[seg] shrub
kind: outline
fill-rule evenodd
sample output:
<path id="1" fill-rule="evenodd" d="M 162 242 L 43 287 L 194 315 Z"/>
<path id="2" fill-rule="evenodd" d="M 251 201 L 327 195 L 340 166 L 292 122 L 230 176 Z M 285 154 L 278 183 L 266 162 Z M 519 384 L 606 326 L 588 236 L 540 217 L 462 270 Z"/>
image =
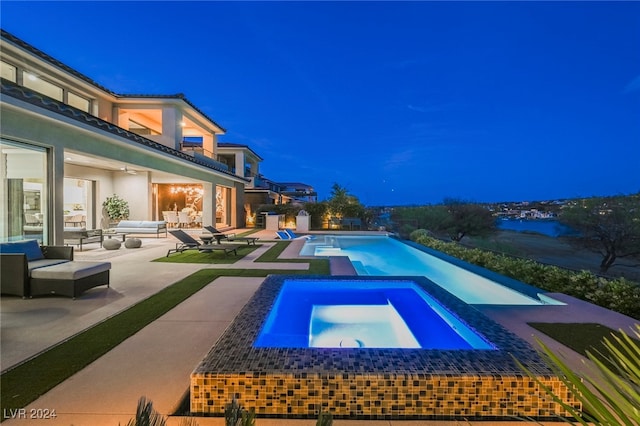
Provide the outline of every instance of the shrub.
<path id="1" fill-rule="evenodd" d="M 424 237 L 428 237 L 430 236 L 430 232 L 424 229 L 417 229 L 411 232 L 410 231 L 409 238 L 410 240 L 415 242 L 416 241 L 420 238 L 424 236 Z"/>
<path id="2" fill-rule="evenodd" d="M 129 206 L 127 201 L 115 194 L 112 196 L 106 198 L 102 205 L 106 212 L 109 218 L 113 220 L 117 220 L 128 219 L 130 213 Z"/>

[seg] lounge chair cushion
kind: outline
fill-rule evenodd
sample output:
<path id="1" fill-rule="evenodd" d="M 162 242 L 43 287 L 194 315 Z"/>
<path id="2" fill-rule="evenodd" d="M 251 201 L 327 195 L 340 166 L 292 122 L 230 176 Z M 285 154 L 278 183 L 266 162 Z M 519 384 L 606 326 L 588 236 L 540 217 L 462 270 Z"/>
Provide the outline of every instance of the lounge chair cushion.
<path id="1" fill-rule="evenodd" d="M 286 240 L 292 239 L 290 235 L 286 232 L 284 231 L 276 231 L 276 236 L 281 239 Z"/>

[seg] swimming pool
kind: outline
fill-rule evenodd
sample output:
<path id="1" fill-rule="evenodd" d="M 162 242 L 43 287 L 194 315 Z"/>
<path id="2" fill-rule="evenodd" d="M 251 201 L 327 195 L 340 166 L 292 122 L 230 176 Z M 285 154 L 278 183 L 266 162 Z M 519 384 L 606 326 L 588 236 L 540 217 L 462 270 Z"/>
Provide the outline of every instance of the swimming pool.
<path id="1" fill-rule="evenodd" d="M 303 348 L 308 347 L 331 348 L 345 347 L 366 348 L 409 348 L 461 350 L 480 349 L 489 350 L 495 347 L 412 281 L 376 280 L 357 280 L 325 281 L 296 279 L 285 281 L 280 292 L 256 342 L 253 347 L 286 347 Z"/>
<path id="2" fill-rule="evenodd" d="M 452 258 L 425 247 L 419 249 L 387 236 L 360 236 L 322 235 L 306 241 L 300 252 L 300 256 L 348 256 L 358 275 L 387 276 L 424 276 L 452 293 L 469 304 L 524 305 L 564 304 L 543 294 L 542 290 Z"/>

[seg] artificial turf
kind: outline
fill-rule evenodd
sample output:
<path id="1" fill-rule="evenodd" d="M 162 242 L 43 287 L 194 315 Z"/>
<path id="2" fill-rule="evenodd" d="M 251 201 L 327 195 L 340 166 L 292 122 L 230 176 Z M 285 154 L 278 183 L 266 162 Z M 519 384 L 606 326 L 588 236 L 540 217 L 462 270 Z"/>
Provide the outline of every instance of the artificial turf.
<path id="1" fill-rule="evenodd" d="M 606 354 L 609 352 L 604 345 L 604 339 L 607 338 L 610 342 L 615 343 L 612 334 L 621 336 L 620 332 L 609 328 L 603 325 L 595 323 L 527 323 L 532 327 L 584 356 L 587 356 L 587 351 L 594 355 L 599 353 Z M 626 334 L 630 336 L 630 330 L 625 330 Z"/>
<path id="2" fill-rule="evenodd" d="M 154 260 L 154 262 L 185 263 L 212 264 L 231 264 L 236 262 L 260 246 L 261 245 L 246 245 L 246 244 L 236 249 L 237 255 L 231 254 L 226 254 L 222 251 L 202 252 L 195 250 L 187 250 L 182 252 L 159 258 Z"/>
<path id="3" fill-rule="evenodd" d="M 3 413 L 22 408 L 106 353 L 204 287 L 220 276 L 261 277 L 275 273 L 270 269 L 202 269 L 106 320 L 49 349 L 37 356 L 5 372 L 0 377 L 0 408 Z M 283 270 L 276 273 L 293 275 L 304 274 L 328 275 L 329 271 L 328 260 L 305 260 L 310 263 L 309 271 Z M 272 257 L 271 250 L 275 250 L 275 258 L 285 248 L 277 245 L 263 255 L 268 259 Z M 4 420 L 3 415 L 0 422 Z"/>

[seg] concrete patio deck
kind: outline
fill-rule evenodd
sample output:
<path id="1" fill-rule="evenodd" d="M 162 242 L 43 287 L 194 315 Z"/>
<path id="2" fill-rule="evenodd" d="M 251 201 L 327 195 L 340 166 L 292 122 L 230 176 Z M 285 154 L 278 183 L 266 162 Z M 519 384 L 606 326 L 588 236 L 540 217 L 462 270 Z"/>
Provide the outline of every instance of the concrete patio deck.
<path id="1" fill-rule="evenodd" d="M 164 415 L 172 414 L 188 389 L 190 374 L 262 282 L 263 278 L 239 278 L 221 277 L 87 367 L 53 389 L 25 408 L 28 415 L 30 409 L 55 409 L 57 417 L 51 420 L 5 419 L 7 425 L 47 424 L 52 425 L 97 426 L 125 425 L 134 415 L 138 399 L 143 395 L 152 400 L 156 409 Z M 143 249 L 121 249 L 115 254 L 96 247 L 75 254 L 78 260 L 106 259 L 113 263 L 111 286 L 92 289 L 76 300 L 60 297 L 44 297 L 24 300 L 12 297 L 3 297 L 1 301 L 1 367 L 3 371 L 152 295 L 173 283 L 204 267 L 279 269 L 307 268 L 308 264 L 292 263 L 254 264 L 254 260 L 270 247 L 268 240 L 273 240 L 273 232 L 261 231 L 258 235 L 263 246 L 233 265 L 202 265 L 167 263 L 155 263 L 149 268 L 149 261 L 163 256 L 176 242 L 172 239 L 143 238 Z M 521 337 L 532 342 L 535 331 L 527 325 L 527 321 L 564 322 L 597 322 L 615 329 L 629 329 L 638 321 L 563 295 L 556 296 L 569 304 L 565 306 L 519 307 L 478 307 L 486 314 Z M 473 422 L 443 421 L 365 421 L 335 420 L 334 425 L 467 425 Z M 316 420 L 259 419 L 257 425 L 314 425 Z M 578 366 L 580 356 L 543 335 L 538 335 L 544 342 L 563 353 Z M 224 425 L 224 418 L 196 418 L 199 426 Z M 294 257 L 303 241 L 298 239 L 283 254 L 284 259 Z M 168 425 L 178 425 L 179 419 L 170 417 Z M 522 424 L 518 422 L 491 422 L 500 425 Z"/>

